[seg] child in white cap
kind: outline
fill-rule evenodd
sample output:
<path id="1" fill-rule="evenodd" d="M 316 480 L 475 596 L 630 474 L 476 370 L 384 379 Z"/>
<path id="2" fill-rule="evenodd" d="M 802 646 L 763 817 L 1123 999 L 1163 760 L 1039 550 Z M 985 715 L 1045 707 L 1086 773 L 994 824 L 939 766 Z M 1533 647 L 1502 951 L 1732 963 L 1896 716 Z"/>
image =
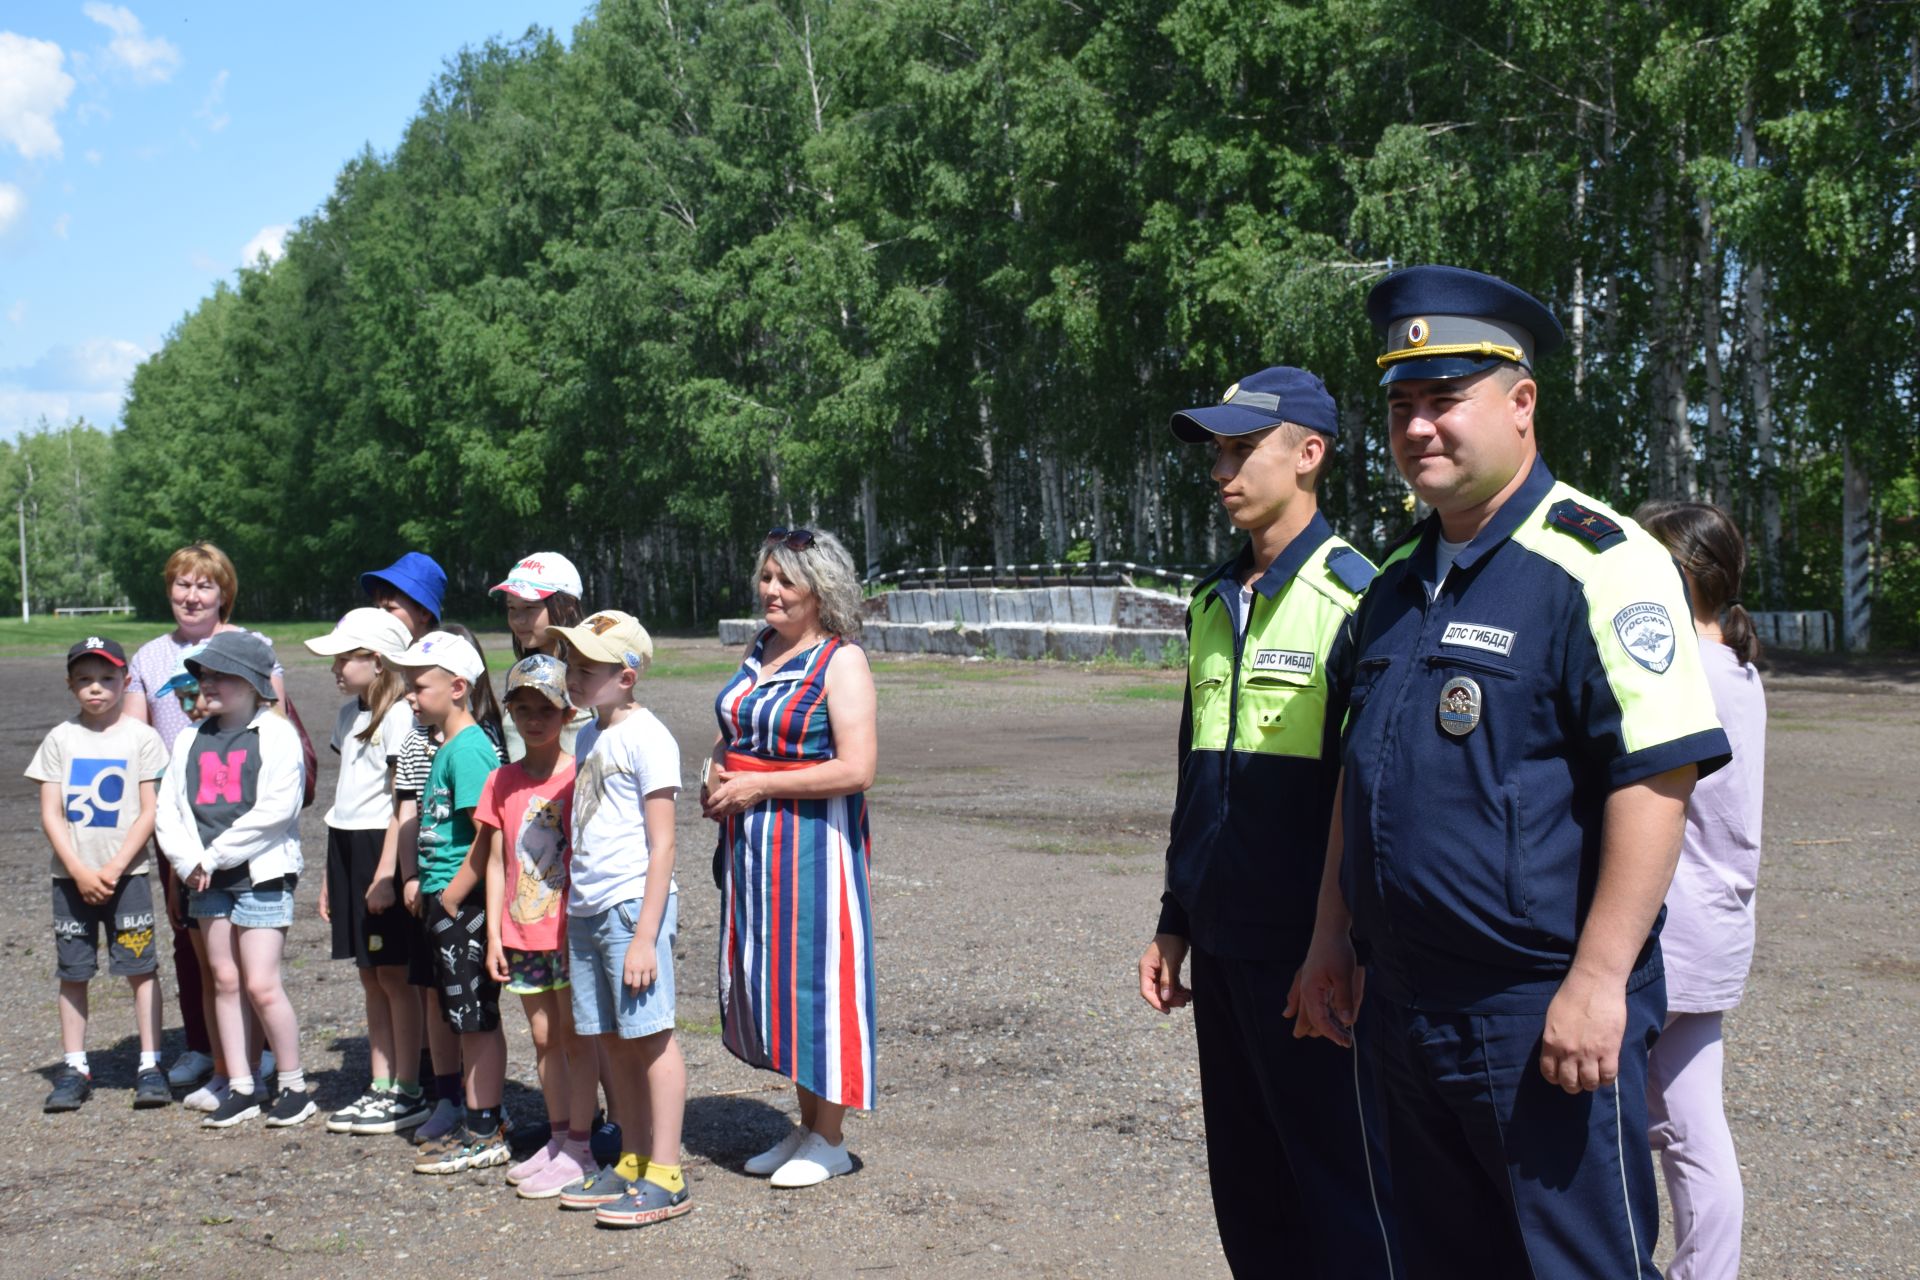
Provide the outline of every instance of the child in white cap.
<path id="1" fill-rule="evenodd" d="M 485 844 L 476 844 L 474 814 L 488 779 L 500 762 L 492 740 L 474 718 L 468 699 L 486 675 L 484 659 L 469 640 L 436 630 L 393 659 L 406 670 L 409 702 L 422 725 L 440 729 L 444 742 L 434 756 L 420 801 L 416 869 L 404 868 L 414 881 L 407 898 L 421 912 L 441 1017 L 458 1035 L 464 1079 L 465 1122 L 436 1141 L 423 1144 L 414 1166 L 416 1173 L 448 1174 L 506 1163 L 510 1154 L 502 1110 L 506 1047 L 499 1020 L 499 987 L 486 970 Z"/>
<path id="2" fill-rule="evenodd" d="M 490 593 L 506 597 L 506 617 L 516 661 L 535 654 L 558 655 L 560 643 L 553 629 L 578 625 L 584 617 L 582 577 L 570 559 L 558 552 L 542 551 L 523 556 L 502 581 L 490 588 Z M 579 708 L 562 726 L 560 748 L 572 755 L 579 730 L 592 719 L 592 712 Z M 526 751 L 511 716 L 503 716 L 501 727 L 507 760 L 519 761 Z"/>
<path id="3" fill-rule="evenodd" d="M 346 698 L 337 716 L 330 746 L 339 757 L 335 796 L 327 812 L 328 852 L 319 910 L 332 929 L 332 959 L 355 961 L 365 1001 L 371 1080 L 363 1095 L 328 1116 L 325 1128 L 336 1133 L 381 1134 L 413 1129 L 431 1114 L 417 1078 L 422 1030 L 420 993 L 408 983 L 408 966 L 419 928 L 400 904 L 395 881 L 394 841 L 390 839 L 393 767 L 413 723 L 403 679 L 393 661 L 411 642 L 406 626 L 388 609 L 361 606 L 344 615 L 330 634 L 305 642 L 309 651 L 331 658 L 335 682 Z"/>

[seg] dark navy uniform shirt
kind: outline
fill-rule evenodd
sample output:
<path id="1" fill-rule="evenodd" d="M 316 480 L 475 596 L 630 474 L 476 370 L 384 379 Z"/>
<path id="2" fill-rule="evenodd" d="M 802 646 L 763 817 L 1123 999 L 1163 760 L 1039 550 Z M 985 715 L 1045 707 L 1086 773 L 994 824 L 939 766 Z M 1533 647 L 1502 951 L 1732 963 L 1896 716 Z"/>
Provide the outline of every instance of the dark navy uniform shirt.
<path id="1" fill-rule="evenodd" d="M 1439 520 L 1432 516 L 1390 554 L 1353 619 L 1352 678 L 1344 742 L 1343 885 L 1370 985 L 1413 1007 L 1486 1012 L 1544 1009 L 1570 966 L 1597 880 L 1604 803 L 1613 790 L 1692 763 L 1709 773 L 1730 757 L 1700 662 L 1681 578 L 1666 549 L 1637 526 L 1555 480 L 1538 461 L 1521 486 L 1459 554 L 1431 600 Z M 1629 985 L 1634 989 L 1660 975 L 1656 925 Z"/>

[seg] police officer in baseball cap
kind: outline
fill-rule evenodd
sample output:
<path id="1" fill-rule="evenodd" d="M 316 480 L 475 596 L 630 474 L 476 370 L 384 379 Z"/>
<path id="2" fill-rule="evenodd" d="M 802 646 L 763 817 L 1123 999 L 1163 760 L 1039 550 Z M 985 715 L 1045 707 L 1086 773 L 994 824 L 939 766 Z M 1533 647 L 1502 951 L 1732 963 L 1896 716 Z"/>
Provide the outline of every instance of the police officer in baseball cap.
<path id="1" fill-rule="evenodd" d="M 1378 1075 L 1407 1276 L 1650 1277 L 1658 1208 L 1647 1134 L 1646 1062 L 1666 1009 L 1657 930 L 1694 780 L 1729 759 L 1695 645 L 1676 636 L 1691 616 L 1668 552 L 1630 520 L 1551 476 L 1536 448 L 1534 365 L 1562 343 L 1561 327 L 1543 303 L 1504 280 L 1455 267 L 1422 265 L 1387 276 L 1369 295 L 1396 466 L 1432 513 L 1391 549 L 1355 616 L 1340 795 L 1312 945 L 1297 984 L 1303 1031 L 1358 1045 Z"/>

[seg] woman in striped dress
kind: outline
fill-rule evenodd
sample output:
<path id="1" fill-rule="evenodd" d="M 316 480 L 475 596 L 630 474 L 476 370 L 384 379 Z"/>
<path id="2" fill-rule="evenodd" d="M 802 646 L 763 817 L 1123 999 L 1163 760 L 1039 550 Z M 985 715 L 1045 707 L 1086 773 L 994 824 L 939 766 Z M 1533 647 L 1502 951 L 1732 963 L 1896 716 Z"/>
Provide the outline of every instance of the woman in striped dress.
<path id="1" fill-rule="evenodd" d="M 874 989 L 868 863 L 870 848 L 865 793 L 876 770 L 876 698 L 864 651 L 847 639 L 859 629 L 859 589 L 850 555 L 831 534 L 777 528 L 762 547 L 753 581 L 767 624 L 716 701 L 720 732 L 702 799 L 704 813 L 721 824 L 719 859 L 723 898 L 719 987 L 725 1046 L 744 1062 L 783 1074 L 796 1083 L 800 1126 L 772 1148 L 746 1162 L 745 1169 L 782 1187 L 810 1186 L 852 1169 L 841 1129 L 845 1110 L 874 1107 Z"/>

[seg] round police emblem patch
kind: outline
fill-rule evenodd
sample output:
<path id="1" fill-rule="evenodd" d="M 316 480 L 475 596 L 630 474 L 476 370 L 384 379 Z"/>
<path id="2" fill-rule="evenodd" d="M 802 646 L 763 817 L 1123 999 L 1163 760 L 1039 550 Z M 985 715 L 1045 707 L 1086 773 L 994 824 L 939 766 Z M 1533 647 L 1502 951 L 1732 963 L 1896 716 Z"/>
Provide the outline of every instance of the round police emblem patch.
<path id="1" fill-rule="evenodd" d="M 1425 345 L 1430 336 L 1430 325 L 1423 319 L 1415 319 L 1409 322 L 1406 335 L 1406 341 L 1408 346 L 1417 348 Z"/>
<path id="2" fill-rule="evenodd" d="M 1669 668 L 1675 656 L 1676 642 L 1674 625 L 1665 607 L 1657 602 L 1637 602 L 1618 611 L 1613 618 L 1613 626 L 1624 649 L 1634 661 L 1655 674 L 1661 674 Z"/>
<path id="3" fill-rule="evenodd" d="M 1482 691 L 1476 681 L 1469 677 L 1459 676 L 1447 681 L 1442 690 L 1438 706 L 1439 725 L 1444 731 L 1455 736 L 1463 736 L 1473 731 L 1480 721 L 1482 712 Z"/>

